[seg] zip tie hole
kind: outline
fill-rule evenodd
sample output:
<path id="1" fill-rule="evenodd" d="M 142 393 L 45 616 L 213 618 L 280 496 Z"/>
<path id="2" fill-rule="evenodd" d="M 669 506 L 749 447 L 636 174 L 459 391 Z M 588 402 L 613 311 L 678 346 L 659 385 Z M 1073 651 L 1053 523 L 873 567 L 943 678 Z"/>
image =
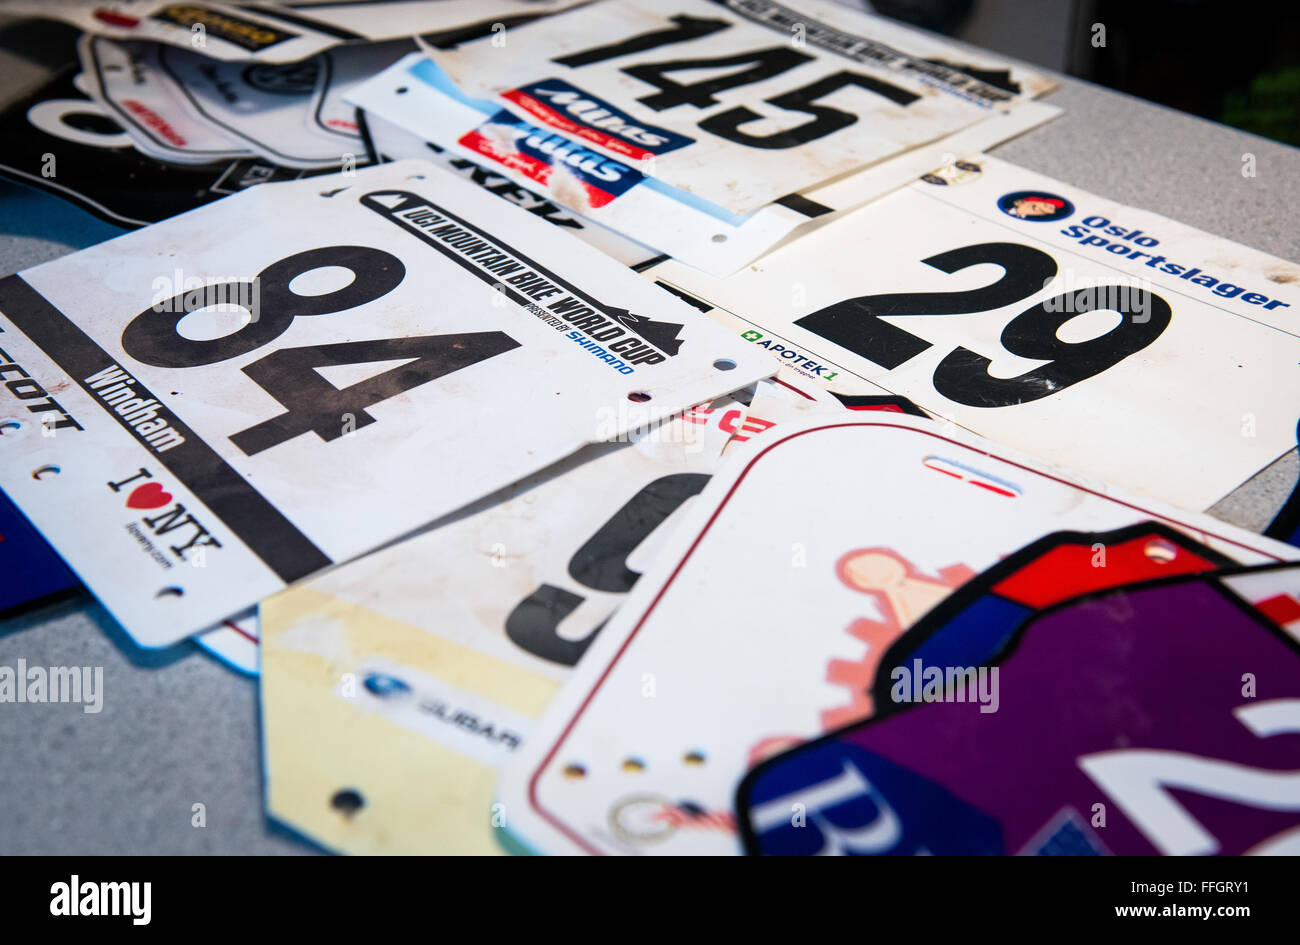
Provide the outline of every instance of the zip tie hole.
<path id="1" fill-rule="evenodd" d="M 335 793 L 330 801 L 330 806 L 341 813 L 344 817 L 350 819 L 361 809 L 365 806 L 365 800 L 359 792 L 353 789 L 342 789 Z"/>
<path id="2" fill-rule="evenodd" d="M 1147 542 L 1144 548 L 1145 555 L 1154 562 L 1160 564 L 1166 564 L 1171 562 L 1178 556 L 1178 549 L 1174 544 L 1162 538 L 1153 538 Z"/>

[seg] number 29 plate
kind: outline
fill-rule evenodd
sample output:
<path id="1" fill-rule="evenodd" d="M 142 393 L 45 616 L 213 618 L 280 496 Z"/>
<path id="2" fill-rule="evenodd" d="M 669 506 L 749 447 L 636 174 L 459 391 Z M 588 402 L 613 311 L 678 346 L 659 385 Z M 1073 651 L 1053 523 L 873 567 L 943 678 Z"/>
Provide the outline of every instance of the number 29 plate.
<path id="1" fill-rule="evenodd" d="M 261 187 L 0 282 L 0 484 L 130 633 L 144 645 L 163 645 L 194 633 L 313 571 L 364 553 L 599 439 L 609 438 L 773 374 L 775 362 L 596 251 L 424 162 L 409 161 L 357 173 Z"/>

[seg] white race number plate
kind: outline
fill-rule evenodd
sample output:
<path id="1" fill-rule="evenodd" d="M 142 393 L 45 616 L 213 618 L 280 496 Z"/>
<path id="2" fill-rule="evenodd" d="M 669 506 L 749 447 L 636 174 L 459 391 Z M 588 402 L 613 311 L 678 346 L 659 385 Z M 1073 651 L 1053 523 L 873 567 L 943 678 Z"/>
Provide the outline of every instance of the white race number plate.
<path id="1" fill-rule="evenodd" d="M 384 543 L 600 439 L 621 435 L 629 399 L 660 419 L 774 373 L 771 356 L 749 348 L 685 304 L 574 238 L 425 162 L 406 161 L 354 173 L 261 187 L 0 281 L 1 485 L 131 634 L 142 644 L 163 645 L 208 627 L 300 577 Z"/>
<path id="2" fill-rule="evenodd" d="M 541 853 L 733 854 L 741 852 L 732 811 L 736 788 L 750 765 L 823 732 L 872 715 L 882 657 L 909 627 L 977 573 L 1054 531 L 1080 533 L 1083 561 L 1105 575 L 1107 546 L 1113 546 L 1110 566 L 1120 570 L 1119 530 L 1141 525 L 1154 536 L 1141 555 L 1152 577 L 1179 572 L 1174 539 L 1190 538 L 1227 560 L 1250 564 L 1296 559 L 1300 550 L 1199 515 L 1082 484 L 1001 447 L 913 417 L 857 420 L 826 419 L 779 427 L 718 471 L 591 647 L 499 781 L 498 799 L 507 829 L 521 845 Z M 721 589 L 716 578 L 742 562 L 744 574 Z"/>
<path id="3" fill-rule="evenodd" d="M 494 99 L 524 122 L 628 163 L 651 179 L 733 214 L 746 214 L 775 200 L 962 129 L 1053 87 L 1050 79 L 993 56 L 836 5 L 804 0 L 795 7 L 767 0 L 679 0 L 670 4 L 648 0 L 609 0 L 511 30 L 503 50 L 495 37 L 429 53 L 468 96 Z M 568 161 L 574 177 L 599 200 L 614 196 L 586 159 Z M 555 153 L 556 145 L 518 127 L 521 162 L 542 160 Z"/>
<path id="4" fill-rule="evenodd" d="M 1076 471 L 1193 509 L 1204 510 L 1294 446 L 1300 383 L 1300 266 L 986 156 L 974 155 L 802 237 L 725 280 L 669 262 L 649 272 L 748 322 L 741 335 L 796 368 L 813 362 L 832 374 L 865 378 L 956 424 Z"/>

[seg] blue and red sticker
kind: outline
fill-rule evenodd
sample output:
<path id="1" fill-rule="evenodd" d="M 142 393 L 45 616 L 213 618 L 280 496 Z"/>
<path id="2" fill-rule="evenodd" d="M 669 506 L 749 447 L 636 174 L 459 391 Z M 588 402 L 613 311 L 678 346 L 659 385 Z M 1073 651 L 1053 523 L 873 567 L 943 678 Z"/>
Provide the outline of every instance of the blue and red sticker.
<path id="1" fill-rule="evenodd" d="M 503 109 L 486 123 L 462 136 L 458 144 L 501 165 L 515 170 L 544 187 L 551 187 L 557 173 L 568 177 L 585 192 L 589 206 L 595 208 L 604 206 L 644 179 L 645 175 L 621 163 L 558 134 L 527 123 Z"/>
<path id="2" fill-rule="evenodd" d="M 673 151 L 692 143 L 693 139 L 660 127 L 639 122 L 613 105 L 560 79 L 550 78 L 522 86 L 504 93 L 503 97 L 525 111 L 540 124 L 556 129 L 571 137 L 586 140 L 630 159 L 641 160 Z"/>

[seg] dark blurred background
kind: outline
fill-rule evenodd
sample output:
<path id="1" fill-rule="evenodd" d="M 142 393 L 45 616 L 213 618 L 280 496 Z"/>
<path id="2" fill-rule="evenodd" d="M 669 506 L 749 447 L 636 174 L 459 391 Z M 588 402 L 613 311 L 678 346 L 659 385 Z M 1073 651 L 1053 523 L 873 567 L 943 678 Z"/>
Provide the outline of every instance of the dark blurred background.
<path id="1" fill-rule="evenodd" d="M 870 0 L 876 12 L 1148 100 L 1300 147 L 1300 3 L 1290 0 L 1254 3 L 1243 0 Z M 841 0 L 847 6 L 865 7 L 863 0 Z M 1099 144 L 1104 144 L 1106 129 L 1098 129 Z"/>

